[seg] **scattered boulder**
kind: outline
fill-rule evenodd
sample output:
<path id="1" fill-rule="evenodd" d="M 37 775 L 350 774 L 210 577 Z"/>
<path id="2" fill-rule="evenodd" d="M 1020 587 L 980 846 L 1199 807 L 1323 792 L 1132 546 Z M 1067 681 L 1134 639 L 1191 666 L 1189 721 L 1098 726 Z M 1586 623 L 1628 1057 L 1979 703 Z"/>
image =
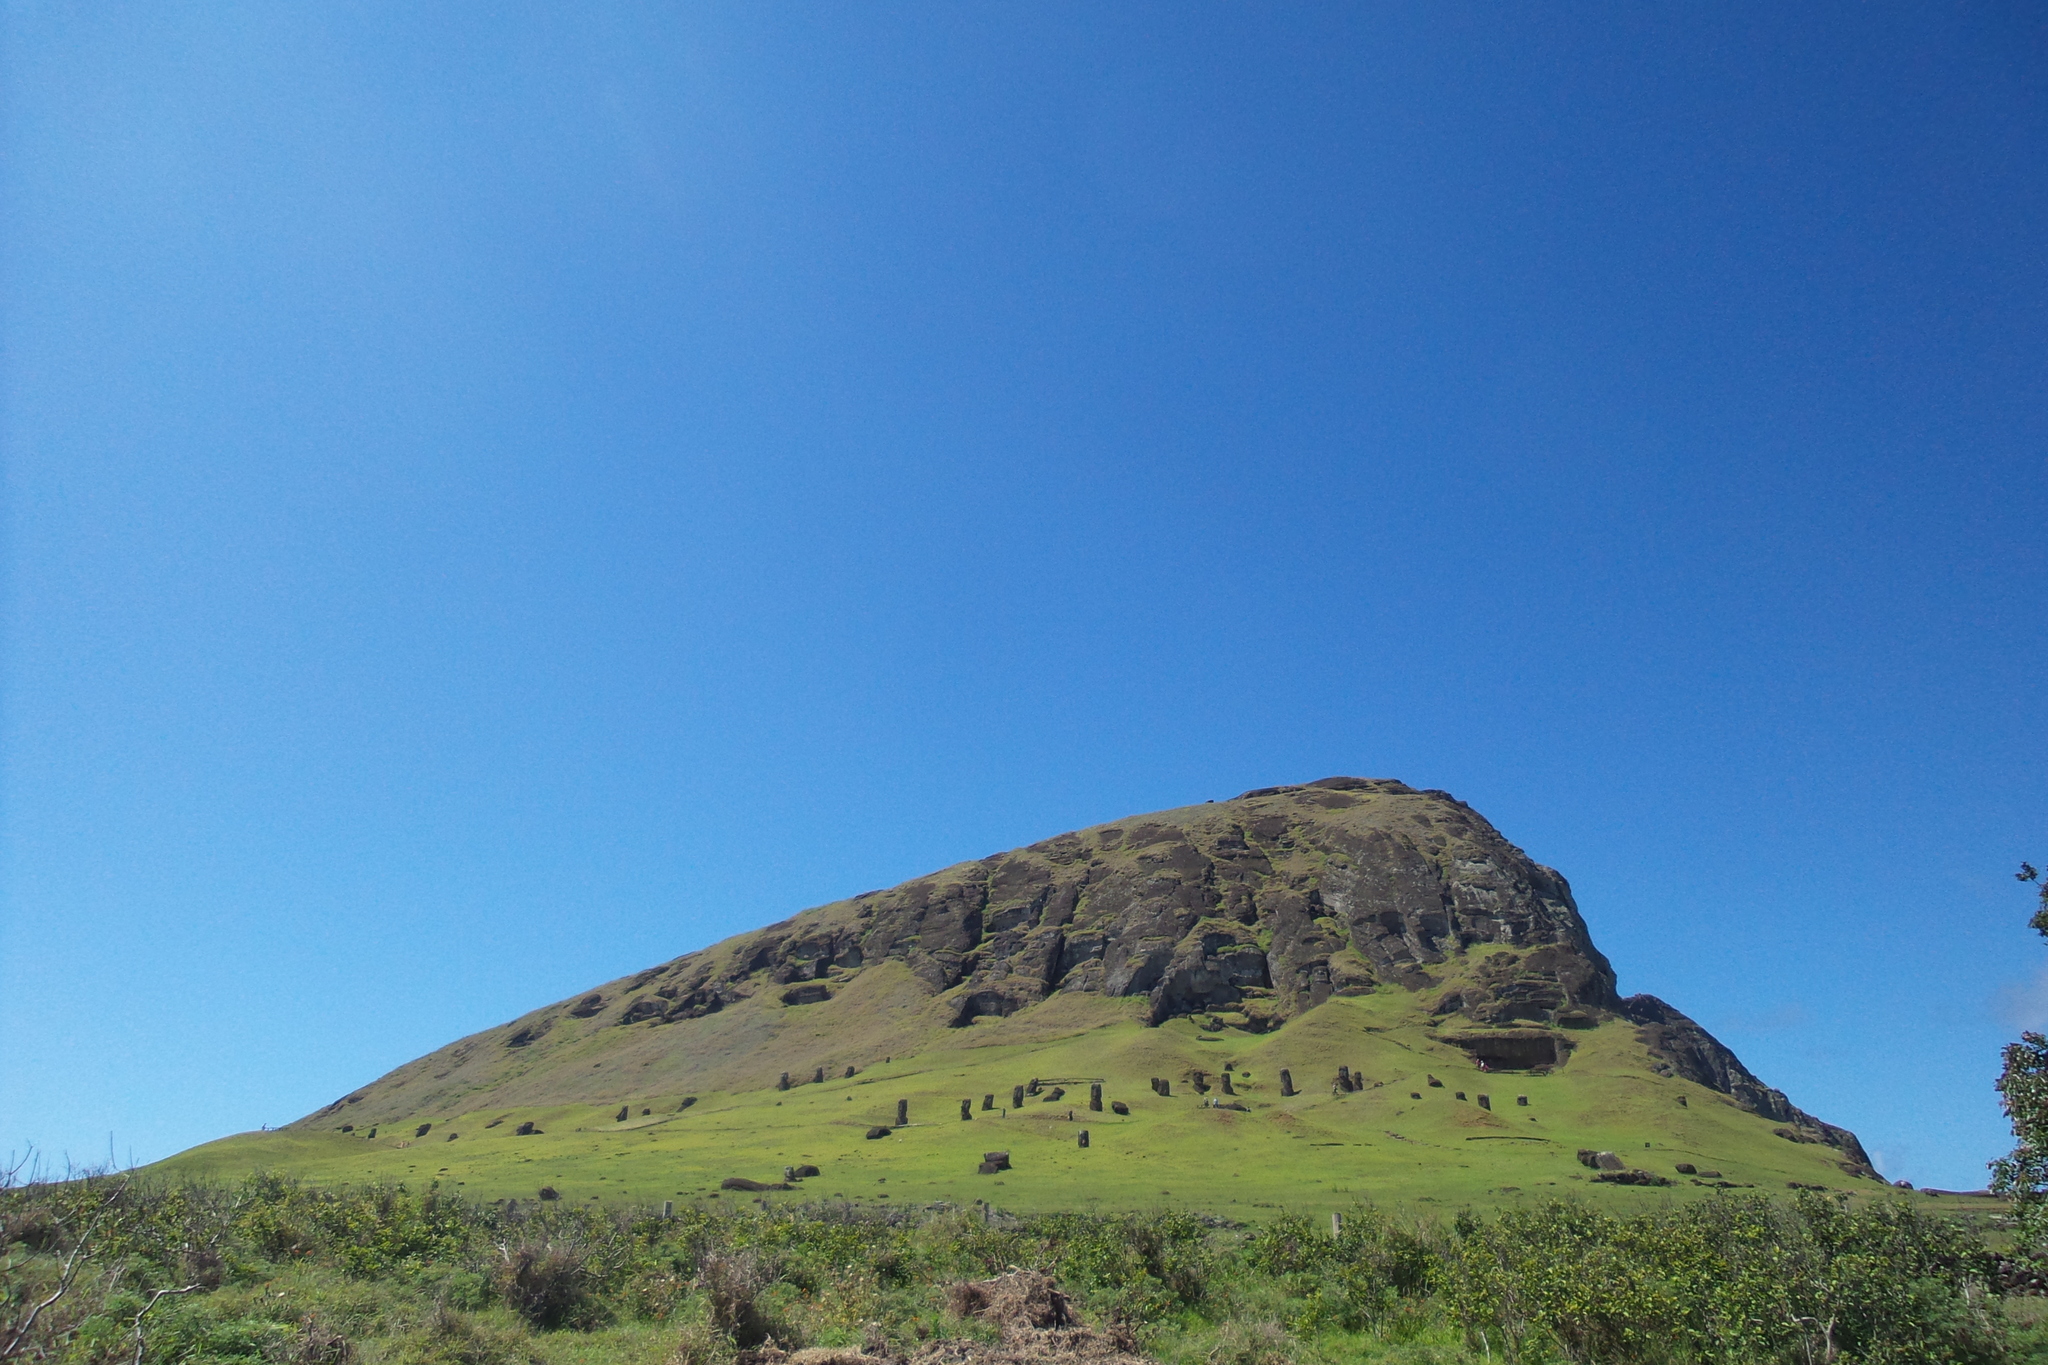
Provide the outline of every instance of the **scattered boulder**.
<path id="1" fill-rule="evenodd" d="M 560 1197 L 558 1192 L 553 1186 L 542 1186 L 538 1192 L 538 1198 L 543 1201 L 557 1201 Z"/>
<path id="2" fill-rule="evenodd" d="M 1122 1101 L 1111 1101 L 1110 1108 L 1112 1113 L 1123 1116 L 1128 1116 L 1131 1111 L 1127 1103 Z"/>
<path id="3" fill-rule="evenodd" d="M 1667 1187 L 1676 1184 L 1671 1179 L 1642 1170 L 1627 1169 L 1616 1171 L 1604 1170 L 1594 1176 L 1596 1182 L 1618 1185 L 1647 1187 Z"/>
<path id="4" fill-rule="evenodd" d="M 1062 1100 L 1066 1093 L 1063 1087 L 1056 1086 L 1044 1095 L 1041 1101 L 1043 1103 L 1053 1103 Z"/>
<path id="5" fill-rule="evenodd" d="M 1457 1101 L 1466 1101 L 1467 1097 L 1466 1092 L 1461 1091 L 1457 1091 L 1454 1096 Z"/>
<path id="6" fill-rule="evenodd" d="M 1411 1100 L 1420 1100 L 1422 1097 L 1420 1092 L 1409 1092 Z"/>
<path id="7" fill-rule="evenodd" d="M 415 1138 L 425 1137 L 430 1131 L 433 1125 L 429 1122 L 427 1123 L 422 1123 L 415 1129 Z"/>
<path id="8" fill-rule="evenodd" d="M 721 1183 L 720 1190 L 750 1192 L 767 1192 L 788 1190 L 792 1187 L 786 1182 L 767 1183 L 740 1177 L 727 1177 Z"/>
<path id="9" fill-rule="evenodd" d="M 977 1170 L 977 1174 L 993 1174 L 1007 1171 L 1011 1169 L 1009 1153 L 1005 1151 L 986 1152 Z"/>
<path id="10" fill-rule="evenodd" d="M 339 1130 L 345 1133 L 354 1132 L 354 1124 L 345 1124 L 341 1126 Z"/>
<path id="11" fill-rule="evenodd" d="M 602 1010 L 604 1003 L 602 995 L 598 993 L 593 993 L 584 997 L 568 1010 L 571 1017 L 580 1018 L 593 1017 Z"/>
<path id="12" fill-rule="evenodd" d="M 1518 1107 L 1527 1107 L 1529 1104 L 1529 1098 L 1525 1095 L 1518 1095 L 1516 1098 L 1516 1103 Z"/>
<path id="13" fill-rule="evenodd" d="M 1609 1151 L 1598 1151 L 1591 1149 L 1578 1149 L 1577 1158 L 1582 1165 L 1592 1169 L 1608 1171 L 1620 1171 L 1624 1164 L 1616 1153 Z"/>
<path id="14" fill-rule="evenodd" d="M 445 1140 L 451 1142 L 457 1140 L 459 1133 L 451 1132 L 447 1134 L 447 1135 Z"/>
<path id="15" fill-rule="evenodd" d="M 876 1125 L 868 1128 L 865 1134 L 866 1138 L 870 1140 L 885 1138 L 891 1135 L 892 1129 L 886 1126 Z"/>
<path id="16" fill-rule="evenodd" d="M 1432 1075 L 1426 1075 L 1426 1081 L 1428 1086 L 1432 1088 L 1444 1088 L 1444 1082 Z"/>
<path id="17" fill-rule="evenodd" d="M 820 1170 L 816 1165 L 808 1164 L 795 1166 L 792 1178 L 801 1179 L 817 1177 L 821 1174 Z"/>
<path id="18" fill-rule="evenodd" d="M 1698 1174 L 1698 1168 L 1694 1163 L 1686 1162 L 1679 1162 L 1674 1165 L 1674 1169 L 1677 1173 L 1690 1176 Z"/>
<path id="19" fill-rule="evenodd" d="M 515 1129 L 515 1135 L 521 1136 L 532 1135 L 541 1135 L 542 1132 L 533 1121 L 523 1121 Z M 370 1135 L 374 1137 L 374 1129 Z"/>

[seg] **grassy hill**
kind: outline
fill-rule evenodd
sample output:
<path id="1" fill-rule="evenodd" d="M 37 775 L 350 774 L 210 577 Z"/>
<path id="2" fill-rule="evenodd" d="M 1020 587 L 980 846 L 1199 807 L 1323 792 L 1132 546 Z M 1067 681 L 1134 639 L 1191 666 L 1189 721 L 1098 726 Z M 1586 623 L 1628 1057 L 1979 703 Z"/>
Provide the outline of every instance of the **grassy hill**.
<path id="1" fill-rule="evenodd" d="M 1701 1190 L 1673 1168 L 1685 1161 L 1736 1183 L 1782 1192 L 1789 1182 L 1868 1189 L 1871 1183 L 1846 1177 L 1835 1148 L 1776 1136 L 1778 1125 L 1704 1085 L 1651 1072 L 1632 1025 L 1614 1021 L 1579 1033 L 1570 1063 L 1546 1075 L 1484 1072 L 1397 986 L 1362 997 L 1332 999 L 1281 1033 L 1258 1038 L 1204 1034 L 1191 1019 L 1144 1027 L 1133 1003 L 1081 995 L 942 1035 L 922 1051 L 819 1082 L 702 1094 L 679 1112 L 683 1096 L 644 1094 L 634 1103 L 564 1103 L 456 1105 L 386 1119 L 370 1131 L 296 1130 L 235 1136 L 174 1157 L 162 1170 L 221 1177 L 269 1167 L 324 1183 L 438 1180 L 471 1196 L 531 1198 L 545 1185 L 572 1201 L 651 1202 L 711 1199 L 729 1175 L 779 1183 L 784 1166 L 817 1165 L 822 1173 L 790 1192 L 722 1198 L 966 1204 L 981 1199 L 1016 1210 L 1194 1207 L 1242 1218 L 1307 1204 L 1477 1205 L 1572 1192 L 1626 1207 Z M 1613 1150 L 1629 1164 L 1676 1180 L 1668 1190 L 1597 1184 L 1575 1155 L 1582 1148 Z M 1365 1091 L 1332 1095 L 1329 1079 L 1341 1064 L 1369 1078 Z M 1213 1108 L 1226 1062 L 1245 1112 Z M 877 1140 L 864 1137 L 871 1126 L 893 1125 L 898 1101 L 908 1101 L 911 1124 Z M 1009 1150 L 1012 1171 L 977 1175 L 983 1151 Z M 1013 1087 L 1042 1077 L 1041 1095 L 1012 1110 Z M 1105 1111 L 1089 1112 L 1087 1076 L 1103 1078 Z M 1302 1094 L 1280 1097 L 1280 1069 L 1288 1069 Z M 1154 1094 L 1151 1077 L 1169 1079 L 1171 1097 Z M 1194 1072 L 1205 1072 L 1209 1095 L 1193 1090 Z M 959 1120 L 960 1100 L 971 1100 L 973 1119 Z M 1046 1099 L 1064 1077 L 1064 1099 Z"/>
<path id="2" fill-rule="evenodd" d="M 725 1177 L 779 1183 L 784 1167 L 817 1166 L 821 1174 L 767 1198 L 997 1204 L 1011 1209 L 1195 1207 L 1244 1216 L 1305 1202 L 1478 1203 L 1576 1191 L 1625 1205 L 1701 1191 L 1682 1162 L 1735 1184 L 1782 1191 L 1790 1183 L 1867 1189 L 1881 1184 L 1853 1135 L 1804 1115 L 1683 1014 L 1648 996 L 1621 998 L 1561 875 L 1534 863 L 1460 801 L 1386 780 L 1336 778 L 1100 825 L 819 908 L 537 1010 L 428 1054 L 278 1132 L 231 1137 L 171 1158 L 163 1170 L 222 1177 L 268 1167 L 323 1182 L 435 1179 L 473 1196 L 528 1198 L 547 1186 L 571 1201 L 726 1199 Z M 1677 1182 L 1659 1189 L 1598 1183 L 1579 1150 L 1611 1151 L 1630 1167 Z M 1009 1151 L 1011 1170 L 979 1175 L 983 1152 Z M 1088 1109 L 1090 1084 L 1103 1086 L 1104 1110 Z"/>

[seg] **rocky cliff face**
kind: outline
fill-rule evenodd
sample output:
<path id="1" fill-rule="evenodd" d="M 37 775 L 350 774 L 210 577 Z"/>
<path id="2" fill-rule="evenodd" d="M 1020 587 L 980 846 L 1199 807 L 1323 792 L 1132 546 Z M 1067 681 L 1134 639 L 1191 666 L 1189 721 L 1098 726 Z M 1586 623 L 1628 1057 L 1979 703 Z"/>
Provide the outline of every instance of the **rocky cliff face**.
<path id="1" fill-rule="evenodd" d="M 901 962 L 953 1028 L 1024 1010 L 1062 991 L 1140 998 L 1149 1023 L 1193 1015 L 1207 1028 L 1269 1033 L 1335 996 L 1393 986 L 1419 995 L 1456 1043 L 1495 1067 L 1565 1065 L 1572 1030 L 1622 1018 L 1634 1023 L 1658 1070 L 1703 1084 L 1784 1125 L 1795 1140 L 1826 1142 L 1867 1166 L 1853 1135 L 1801 1114 L 1695 1023 L 1652 996 L 1618 997 L 1613 969 L 1593 944 L 1563 876 L 1532 861 L 1468 806 L 1441 791 L 1418 791 L 1396 781 L 1338 777 L 1130 819 L 1071 833 L 826 906 L 687 956 L 507 1026 L 494 1045 L 508 1053 L 535 1046 L 561 1018 L 658 1030 L 722 1012 L 769 992 L 785 1006 L 823 1002 L 872 964 Z M 474 1051 L 487 1034 L 457 1046 Z"/>
<path id="2" fill-rule="evenodd" d="M 690 955 L 635 982 L 622 1022 L 695 1018 L 737 1000 L 748 980 L 829 985 L 832 974 L 883 959 L 901 960 L 937 995 L 950 995 L 958 1026 L 982 1015 L 1010 1014 L 1061 990 L 1144 997 L 1152 1023 L 1188 1014 L 1215 1015 L 1220 1025 L 1263 1032 L 1339 993 L 1367 991 L 1382 981 L 1421 991 L 1439 984 L 1429 970 L 1486 943 L 1530 949 L 1514 970 L 1465 987 L 1443 1007 L 1481 1021 L 1565 1022 L 1618 1008 L 1612 969 L 1592 944 L 1562 876 L 1531 861 L 1468 807 L 1441 792 L 1418 792 L 1398 782 L 1333 777 L 1067 834 L 806 914 L 720 949 Z"/>

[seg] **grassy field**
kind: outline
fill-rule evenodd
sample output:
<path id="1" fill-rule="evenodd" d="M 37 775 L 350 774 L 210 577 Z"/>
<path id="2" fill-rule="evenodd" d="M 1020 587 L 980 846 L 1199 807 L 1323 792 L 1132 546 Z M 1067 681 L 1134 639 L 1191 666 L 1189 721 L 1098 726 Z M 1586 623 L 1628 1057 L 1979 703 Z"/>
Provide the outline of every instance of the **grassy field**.
<path id="1" fill-rule="evenodd" d="M 532 1197 L 545 1185 L 569 1202 L 625 1203 L 750 1198 L 965 1205 L 979 1200 L 1017 1211 L 1189 1208 L 1255 1221 L 1276 1211 L 1371 1200 L 1386 1207 L 1496 1205 L 1573 1193 L 1620 1210 L 1705 1193 L 1673 1167 L 1686 1161 L 1736 1184 L 1782 1194 L 1790 1182 L 1874 1193 L 1878 1184 L 1845 1176 L 1833 1148 L 1788 1141 L 1718 1092 L 1658 1075 L 1625 1022 L 1575 1032 L 1572 1060 L 1551 1074 L 1484 1073 L 1429 1025 L 1412 993 L 1389 987 L 1369 996 L 1333 999 L 1272 1036 L 1205 1035 L 1189 1020 L 1143 1028 L 1128 1003 L 1091 996 L 1058 998 L 1023 1015 L 950 1031 L 935 1046 L 818 1083 L 696 1096 L 645 1095 L 620 1103 L 413 1113 L 352 1133 L 301 1129 L 227 1137 L 161 1163 L 162 1173 L 220 1180 L 267 1168 L 323 1184 L 436 1181 L 474 1198 Z M 1599 1185 L 1575 1157 L 1580 1148 L 1613 1150 L 1630 1165 L 1677 1181 L 1668 1189 Z M 789 1193 L 720 1196 L 719 1181 L 734 1175 L 772 1183 L 801 1163 L 822 1171 Z M 1065 1084 L 1065 1098 L 1011 1107 L 1012 1089 L 1035 1078 Z M 1364 1093 L 1333 1094 L 1330 1081 L 1342 1064 L 1370 1079 Z M 1245 1112 L 1209 1107 L 1227 1066 Z M 879 1140 L 864 1137 L 871 1125 L 892 1125 L 899 1100 L 908 1102 L 910 1123 Z M 1008 1150 L 1013 1170 L 977 1175 L 983 1151 Z M 1102 1080 L 1105 1112 L 1088 1111 L 1088 1077 Z M 1302 1093 L 1283 1099 L 1278 1072 L 1286 1066 Z M 1152 1093 L 1152 1076 L 1170 1079 L 1171 1098 Z M 1206 1098 L 1190 1082 L 1197 1070 L 1210 1079 Z M 972 1101 L 972 1121 L 959 1120 L 960 1100 Z M 1107 1112 L 1110 1100 L 1128 1104 L 1128 1117 Z"/>

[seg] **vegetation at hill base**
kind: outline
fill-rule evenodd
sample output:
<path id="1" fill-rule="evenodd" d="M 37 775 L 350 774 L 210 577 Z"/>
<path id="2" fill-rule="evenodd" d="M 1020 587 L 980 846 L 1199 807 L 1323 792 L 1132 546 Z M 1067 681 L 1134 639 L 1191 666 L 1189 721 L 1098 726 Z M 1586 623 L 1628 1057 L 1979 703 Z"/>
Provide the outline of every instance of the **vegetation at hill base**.
<path id="1" fill-rule="evenodd" d="M 1254 1226 L 1178 1212 L 1012 1216 L 986 1206 L 879 1209 L 843 1203 L 656 1210 L 529 1199 L 488 1204 L 405 1186 L 319 1188 L 265 1175 L 215 1185 L 105 1176 L 0 1189 L 0 1360 L 73 1365 L 731 1365 L 789 1359 L 798 1365 L 904 1360 L 955 1365 L 1152 1359 L 1191 1365 L 1277 1365 L 1281 1362 L 1898 1362 L 2048 1361 L 2038 1299 L 2002 1299 L 1989 1290 L 1996 1267 L 1981 1235 L 1906 1195 L 1858 1200 L 1808 1190 L 1783 1199 L 1733 1191 L 1622 1214 L 1568 1199 L 1433 1220 L 1353 1206 L 1337 1220 L 1285 1213 Z M 1021 1282 L 1050 1316 L 995 1312 L 1003 1284 Z M 1087 1329 L 1063 1328 L 1065 1294 Z M 1059 1286 L 1029 1289 L 1038 1272 Z"/>

